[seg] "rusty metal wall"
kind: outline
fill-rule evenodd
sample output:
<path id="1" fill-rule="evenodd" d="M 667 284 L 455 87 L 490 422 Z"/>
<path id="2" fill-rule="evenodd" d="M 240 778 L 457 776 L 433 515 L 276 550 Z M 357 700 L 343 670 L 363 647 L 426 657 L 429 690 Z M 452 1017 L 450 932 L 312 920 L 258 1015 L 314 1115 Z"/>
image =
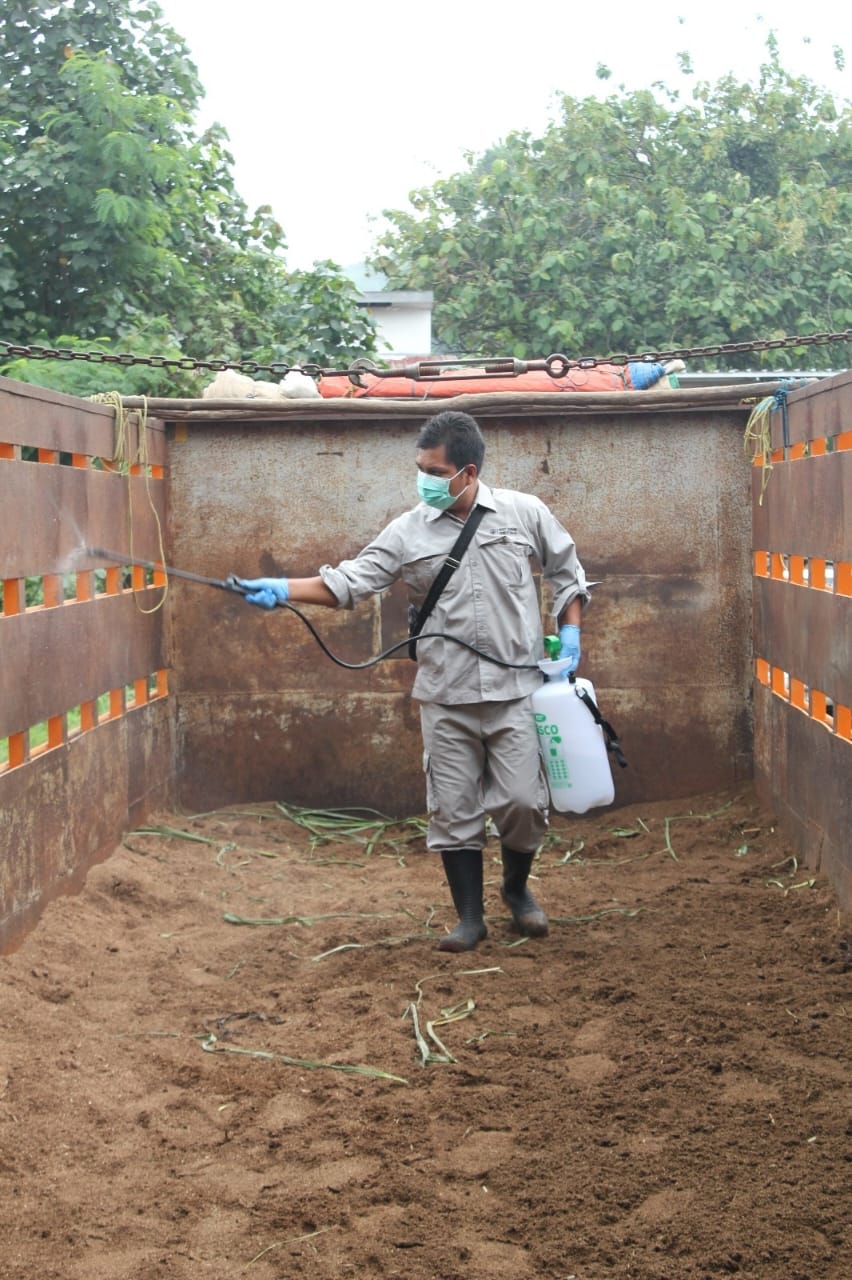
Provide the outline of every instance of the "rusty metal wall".
<path id="1" fill-rule="evenodd" d="M 110 855 L 125 833 L 168 802 L 173 742 L 171 710 L 166 700 L 143 706 L 118 719 L 111 720 L 16 769 L 0 775 L 0 953 L 14 949 L 37 922 L 47 904 L 57 896 L 78 892 L 90 868 Z"/>
<path id="2" fill-rule="evenodd" d="M 798 860 L 825 872 L 833 884 L 842 908 L 852 907 L 852 563 L 852 374 L 846 373 L 789 395 L 786 426 L 780 405 L 771 415 L 771 468 L 762 501 L 759 469 L 755 468 L 753 530 L 754 549 L 755 737 L 755 780 L 762 798 L 780 817 Z"/>
<path id="3" fill-rule="evenodd" d="M 124 832 L 170 798 L 174 764 L 172 709 L 167 696 L 168 638 L 167 611 L 141 613 L 157 604 L 162 591 L 138 581 L 132 589 L 115 571 L 102 593 L 93 572 L 107 562 L 87 555 L 85 546 L 98 545 L 128 553 L 132 526 L 136 555 L 159 556 L 156 518 L 166 525 L 165 435 L 161 423 L 151 421 L 146 429 L 148 472 L 134 477 L 94 466 L 95 459 L 112 460 L 115 445 L 114 414 L 110 408 L 4 379 L 0 381 L 0 574 L 4 604 L 0 614 L 0 747 L 0 952 L 15 946 L 53 896 L 78 889 L 91 865 L 109 854 Z M 26 579 L 42 579 L 44 604 L 26 608 Z M 128 423 L 132 453 L 138 453 L 140 422 Z M 47 743 L 37 743 L 48 725 Z"/>
<path id="4" fill-rule="evenodd" d="M 558 406 L 490 405 L 480 416 L 486 441 L 485 481 L 537 493 L 571 530 L 590 578 L 603 580 L 585 617 L 582 672 L 593 680 L 603 712 L 620 732 L 631 767 L 616 771 L 617 803 L 690 795 L 750 778 L 752 749 L 750 533 L 750 473 L 741 438 L 749 410 L 739 404 L 674 410 L 631 395 L 624 408 L 594 405 L 594 396 L 576 396 Z M 373 806 L 396 816 L 422 812 L 424 805 L 418 711 L 409 696 L 413 667 L 404 656 L 360 673 L 333 666 L 295 617 L 283 610 L 267 615 L 223 594 L 181 583 L 174 591 L 174 677 L 179 739 L 178 785 L 182 804 L 195 809 L 275 797 L 297 804 Z M 370 412 L 363 402 L 293 406 L 279 419 L 248 420 L 246 412 L 190 416 L 169 426 L 172 552 L 176 565 L 207 575 L 314 574 L 320 564 L 353 555 L 392 517 L 415 503 L 414 437 L 433 408 L 416 404 Z M 347 661 L 361 661 L 405 635 L 404 602 L 396 590 L 353 611 L 308 610 L 330 647 Z"/>
<path id="5" fill-rule="evenodd" d="M 156 698 L 116 709 L 82 733 L 62 733 L 50 748 L 0 765 L 0 950 L 14 944 L 54 894 L 76 889 L 90 866 L 151 809 L 178 799 L 190 809 L 278 797 L 297 804 L 369 805 L 400 816 L 423 811 L 418 709 L 408 695 L 414 670 L 404 655 L 362 672 L 332 665 L 291 613 L 263 614 L 224 592 L 173 580 L 165 610 L 143 615 L 160 591 L 142 584 L 35 610 L 11 607 L 15 590 L 29 576 L 58 577 L 72 556 L 84 583 L 101 561 L 78 555 L 83 542 L 129 552 L 129 511 L 133 510 L 136 556 L 159 558 L 156 524 L 145 504 L 149 490 L 163 522 L 168 492 L 172 528 L 165 545 L 169 562 L 213 578 L 236 572 L 306 574 L 354 553 L 388 520 L 414 502 L 414 438 L 433 406 L 323 402 L 215 410 L 194 405 L 172 420 L 149 423 L 153 482 L 92 469 L 113 447 L 112 412 L 100 406 L 4 380 L 0 385 L 0 573 L 2 580 L 0 742 L 17 740 L 38 720 L 62 721 L 69 709 L 156 672 L 165 678 Z M 759 786 L 790 829 L 802 858 L 822 864 L 848 904 L 852 728 L 849 652 L 852 557 L 849 516 L 852 376 L 844 375 L 791 396 L 786 450 L 773 420 L 774 463 L 764 504 L 758 503 L 759 475 L 744 459 L 742 436 L 750 405 L 742 401 L 625 395 L 615 406 L 591 395 L 545 404 L 501 396 L 456 402 L 479 416 L 487 441 L 486 481 L 539 493 L 574 534 L 590 578 L 602 580 L 585 620 L 583 672 L 594 680 L 602 710 L 620 731 L 631 768 L 616 772 L 616 803 L 685 796 L 747 779 L 755 759 Z M 333 651 L 357 663 L 405 635 L 405 600 L 397 588 L 353 612 L 309 610 Z M 40 462 L 22 462 L 22 444 L 47 451 Z M 809 557 L 815 586 L 789 580 L 800 572 Z M 73 454 L 73 466 L 59 466 L 58 449 Z"/>
<path id="6" fill-rule="evenodd" d="M 168 668 L 169 694 L 127 709 L 18 762 L 0 764 L 0 948 L 12 946 L 55 893 L 72 890 L 132 823 L 177 798 L 191 809 L 275 797 L 299 804 L 368 805 L 399 815 L 423 812 L 417 705 L 409 698 L 413 669 L 405 656 L 359 672 L 331 664 L 292 613 L 254 611 L 235 596 L 175 580 L 162 612 L 142 613 L 160 594 L 141 585 L 40 610 L 8 607 L 27 576 L 61 575 L 73 554 L 84 579 L 97 564 L 78 549 L 95 543 L 129 553 L 128 511 L 133 508 L 136 556 L 159 558 L 156 523 L 145 503 L 151 491 L 162 523 L 169 492 L 168 560 L 214 578 L 230 572 L 303 574 L 357 552 L 375 531 L 414 502 L 414 435 L 434 407 L 423 404 L 305 403 L 271 409 L 197 407 L 149 427 L 155 482 L 92 470 L 91 459 L 112 454 L 114 415 L 103 407 L 7 381 L 0 383 L 0 573 L 2 579 L 0 737 L 9 739 L 94 697 Z M 631 767 L 617 776 L 617 804 L 690 795 L 750 778 L 753 757 L 761 792 L 786 823 L 803 858 L 821 863 L 848 905 L 852 727 L 849 655 L 852 544 L 850 503 L 852 375 L 844 375 L 790 397 L 787 448 L 780 444 L 780 416 L 773 421 L 774 465 L 764 503 L 758 503 L 759 477 L 742 455 L 748 403 L 628 396 L 615 406 L 591 395 L 549 404 L 509 397 L 463 398 L 486 432 L 486 482 L 539 494 L 573 532 L 590 577 L 602 580 L 586 618 L 582 670 L 594 680 L 601 707 L 620 732 Z M 308 611 L 335 653 L 357 663 L 404 636 L 404 597 L 398 588 L 352 612 Z M 41 462 L 22 462 L 22 444 L 48 451 Z M 815 585 L 790 581 L 801 568 L 809 557 Z M 60 466 L 50 451 L 74 453 L 74 466 Z M 757 710 L 756 742 L 752 742 L 752 698 Z"/>

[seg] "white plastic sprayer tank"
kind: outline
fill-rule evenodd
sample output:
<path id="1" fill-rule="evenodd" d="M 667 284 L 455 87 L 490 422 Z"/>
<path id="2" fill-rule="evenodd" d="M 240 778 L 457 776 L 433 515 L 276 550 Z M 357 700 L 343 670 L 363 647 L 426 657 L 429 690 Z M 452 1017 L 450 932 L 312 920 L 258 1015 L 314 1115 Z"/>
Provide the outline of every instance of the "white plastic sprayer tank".
<path id="1" fill-rule="evenodd" d="M 593 808 L 611 804 L 614 798 L 614 785 L 603 731 L 577 693 L 584 691 L 596 702 L 592 682 L 581 677 L 568 679 L 569 660 L 543 660 L 538 663 L 547 681 L 533 693 L 531 702 L 553 807 L 562 812 L 584 813 Z"/>

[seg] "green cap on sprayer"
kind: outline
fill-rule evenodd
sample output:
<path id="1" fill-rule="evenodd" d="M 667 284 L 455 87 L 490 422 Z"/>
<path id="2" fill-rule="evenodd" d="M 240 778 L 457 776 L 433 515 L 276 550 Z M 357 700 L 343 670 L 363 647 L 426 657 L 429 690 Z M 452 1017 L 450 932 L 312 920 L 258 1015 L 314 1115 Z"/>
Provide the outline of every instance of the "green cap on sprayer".
<path id="1" fill-rule="evenodd" d="M 555 635 L 549 635 L 544 637 L 544 650 L 547 659 L 554 661 L 558 659 L 561 647 L 561 642 L 559 636 Z"/>

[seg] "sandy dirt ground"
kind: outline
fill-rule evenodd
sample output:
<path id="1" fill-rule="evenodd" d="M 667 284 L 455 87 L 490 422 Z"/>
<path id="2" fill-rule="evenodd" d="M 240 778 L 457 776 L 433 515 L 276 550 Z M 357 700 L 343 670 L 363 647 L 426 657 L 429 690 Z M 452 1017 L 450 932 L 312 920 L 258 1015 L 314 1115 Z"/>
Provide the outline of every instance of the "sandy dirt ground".
<path id="1" fill-rule="evenodd" d="M 317 837 L 271 804 L 198 816 L 159 814 L 153 824 L 184 834 L 131 833 L 108 861 L 91 871 L 83 894 L 55 902 L 20 950 L 0 960 L 0 1175 L 2 1190 L 0 1277 L 18 1280 L 342 1280 L 615 1280 L 847 1280 L 852 1273 L 852 1136 L 849 1125 L 852 976 L 849 924 L 822 878 L 796 864 L 772 823 L 748 790 L 556 820 L 536 867 L 536 892 L 552 917 L 551 935 L 535 942 L 516 937 L 499 898 L 498 845 L 486 849 L 488 940 L 465 956 L 438 953 L 434 943 L 455 921 L 437 859 L 424 853 L 418 823 L 360 830 L 338 817 Z"/>

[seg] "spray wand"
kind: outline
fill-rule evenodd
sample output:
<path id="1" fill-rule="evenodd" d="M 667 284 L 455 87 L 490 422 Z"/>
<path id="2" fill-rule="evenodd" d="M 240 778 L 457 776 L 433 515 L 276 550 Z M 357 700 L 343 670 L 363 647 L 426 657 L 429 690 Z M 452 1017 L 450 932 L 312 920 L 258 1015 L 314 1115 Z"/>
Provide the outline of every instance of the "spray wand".
<path id="1" fill-rule="evenodd" d="M 93 558 L 104 559 L 163 573 L 170 576 L 243 595 L 247 593 L 245 588 L 240 585 L 235 575 L 230 575 L 224 580 L 207 577 L 158 562 L 131 557 L 119 552 L 100 548 L 86 547 L 86 554 Z"/>
<path id="2" fill-rule="evenodd" d="M 249 592 L 232 573 L 224 579 L 210 578 L 158 562 L 131 557 L 123 553 L 100 548 L 86 547 L 86 552 L 90 557 L 114 561 L 124 565 L 133 565 L 188 581 L 245 596 Z M 277 607 L 288 609 L 302 621 L 326 656 L 339 666 L 351 670 L 361 670 L 369 668 L 409 645 L 410 641 L 408 637 L 384 650 L 376 656 L 361 663 L 350 663 L 340 658 L 329 649 L 311 621 L 296 607 L 289 602 L 277 602 Z M 537 664 L 522 664 L 510 663 L 486 653 L 461 639 L 446 633 L 424 632 L 418 635 L 418 642 L 430 638 L 440 638 L 451 641 L 499 667 L 523 670 L 538 670 Z"/>

